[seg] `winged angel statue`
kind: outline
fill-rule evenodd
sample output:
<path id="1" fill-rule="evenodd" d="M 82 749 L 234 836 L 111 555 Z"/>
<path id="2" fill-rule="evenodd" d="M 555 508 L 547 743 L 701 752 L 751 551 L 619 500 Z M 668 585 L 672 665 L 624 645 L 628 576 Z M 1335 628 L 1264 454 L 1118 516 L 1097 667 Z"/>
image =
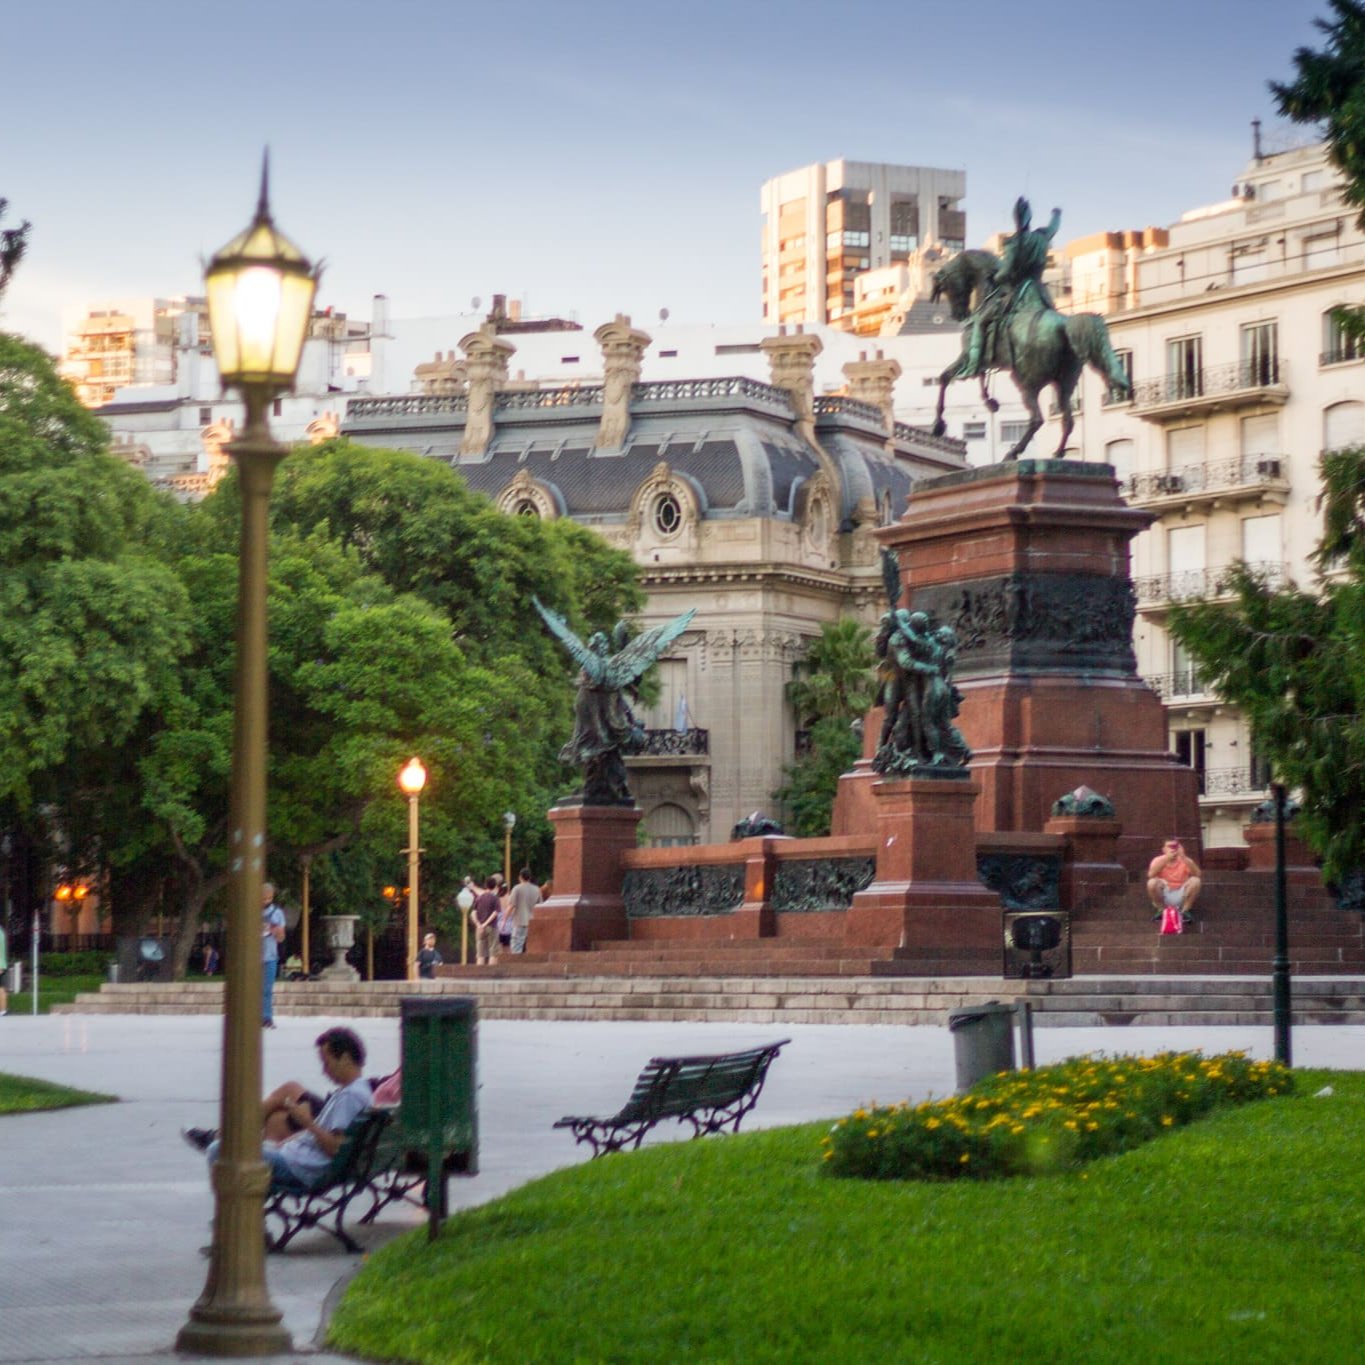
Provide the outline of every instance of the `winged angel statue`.
<path id="1" fill-rule="evenodd" d="M 585 778 L 582 799 L 585 805 L 631 805 L 623 754 L 638 750 L 644 743 L 644 732 L 630 709 L 626 694 L 635 696 L 635 683 L 689 625 L 694 608 L 631 639 L 626 621 L 618 622 L 611 633 L 594 632 L 585 645 L 570 628 L 564 618 L 533 598 L 533 604 L 553 634 L 557 636 L 581 669 L 577 681 L 574 733 L 559 754 L 561 761 L 584 768 Z"/>

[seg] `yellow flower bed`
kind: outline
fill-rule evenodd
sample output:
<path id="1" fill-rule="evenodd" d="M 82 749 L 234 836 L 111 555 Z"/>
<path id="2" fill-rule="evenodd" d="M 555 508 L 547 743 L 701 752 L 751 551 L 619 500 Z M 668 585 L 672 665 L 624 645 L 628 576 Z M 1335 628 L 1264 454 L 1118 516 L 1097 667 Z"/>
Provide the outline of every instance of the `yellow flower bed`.
<path id="1" fill-rule="evenodd" d="M 1072 1168 L 1101 1156 L 1130 1149 L 1172 1127 L 1193 1121 L 1219 1106 L 1288 1093 L 1292 1088 L 1291 1072 L 1277 1063 L 1252 1061 L 1238 1051 L 1208 1057 L 1194 1052 L 1161 1054 L 1151 1057 L 1083 1057 L 1031 1071 L 1000 1072 L 959 1097 L 922 1103 L 861 1108 L 835 1124 L 823 1140 L 823 1168 L 830 1174 L 879 1179 L 991 1178 Z"/>

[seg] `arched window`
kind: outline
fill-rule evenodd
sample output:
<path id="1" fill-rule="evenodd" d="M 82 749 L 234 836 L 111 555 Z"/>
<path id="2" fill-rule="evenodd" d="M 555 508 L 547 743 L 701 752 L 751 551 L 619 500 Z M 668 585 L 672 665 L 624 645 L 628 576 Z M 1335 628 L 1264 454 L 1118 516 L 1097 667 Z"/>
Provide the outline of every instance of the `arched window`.
<path id="1" fill-rule="evenodd" d="M 1365 403 L 1352 400 L 1333 404 L 1324 410 L 1323 437 L 1323 449 L 1330 450 L 1365 445 Z"/>
<path id="2" fill-rule="evenodd" d="M 692 819 L 686 810 L 676 804 L 666 803 L 655 808 L 649 815 L 646 822 L 650 847 L 691 846 L 695 840 L 695 827 Z"/>

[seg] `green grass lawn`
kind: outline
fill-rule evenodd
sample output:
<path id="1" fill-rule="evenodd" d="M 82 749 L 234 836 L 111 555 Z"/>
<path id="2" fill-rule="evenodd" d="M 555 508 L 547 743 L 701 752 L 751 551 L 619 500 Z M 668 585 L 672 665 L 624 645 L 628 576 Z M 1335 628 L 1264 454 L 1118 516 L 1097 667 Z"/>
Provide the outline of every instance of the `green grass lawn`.
<path id="1" fill-rule="evenodd" d="M 52 1005 L 70 1003 L 80 993 L 98 991 L 106 978 L 102 975 L 68 975 L 42 974 L 39 983 L 39 1014 L 48 1013 Z M 28 989 L 9 995 L 8 1010 L 11 1015 L 28 1015 L 32 1013 L 32 991 Z M 25 982 L 31 982 L 31 976 L 25 971 Z"/>
<path id="2" fill-rule="evenodd" d="M 117 1097 L 72 1089 L 39 1079 L 0 1073 L 0 1115 L 29 1112 L 98 1103 L 114 1102 Z"/>
<path id="3" fill-rule="evenodd" d="M 1233 1108 L 1073 1173 L 1036 1178 L 936 1183 L 836 1179 L 821 1172 L 822 1124 L 656 1147 L 558 1172 L 449 1222 L 435 1245 L 419 1230 L 375 1253 L 352 1283 L 331 1325 L 331 1345 L 375 1359 L 432 1362 L 836 1362 L 852 1361 L 979 1362 L 1338 1362 L 1361 1358 L 1359 1293 L 1365 1270 L 1365 1200 L 1359 1175 L 1365 1156 L 1365 1073 L 1297 1072 L 1298 1094 Z M 1330 1082 L 1334 1096 L 1313 1097 Z"/>

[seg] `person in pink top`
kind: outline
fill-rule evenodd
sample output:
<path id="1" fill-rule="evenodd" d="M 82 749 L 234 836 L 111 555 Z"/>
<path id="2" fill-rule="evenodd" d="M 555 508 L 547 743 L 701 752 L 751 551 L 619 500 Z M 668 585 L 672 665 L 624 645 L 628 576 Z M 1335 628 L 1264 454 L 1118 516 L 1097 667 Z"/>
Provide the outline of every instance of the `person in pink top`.
<path id="1" fill-rule="evenodd" d="M 1160 933 L 1181 933 L 1191 917 L 1193 907 L 1202 885 L 1200 870 L 1197 864 L 1187 856 L 1180 841 L 1173 836 L 1164 843 L 1162 852 L 1155 857 L 1149 866 L 1147 888 L 1150 901 L 1161 920 Z"/>

